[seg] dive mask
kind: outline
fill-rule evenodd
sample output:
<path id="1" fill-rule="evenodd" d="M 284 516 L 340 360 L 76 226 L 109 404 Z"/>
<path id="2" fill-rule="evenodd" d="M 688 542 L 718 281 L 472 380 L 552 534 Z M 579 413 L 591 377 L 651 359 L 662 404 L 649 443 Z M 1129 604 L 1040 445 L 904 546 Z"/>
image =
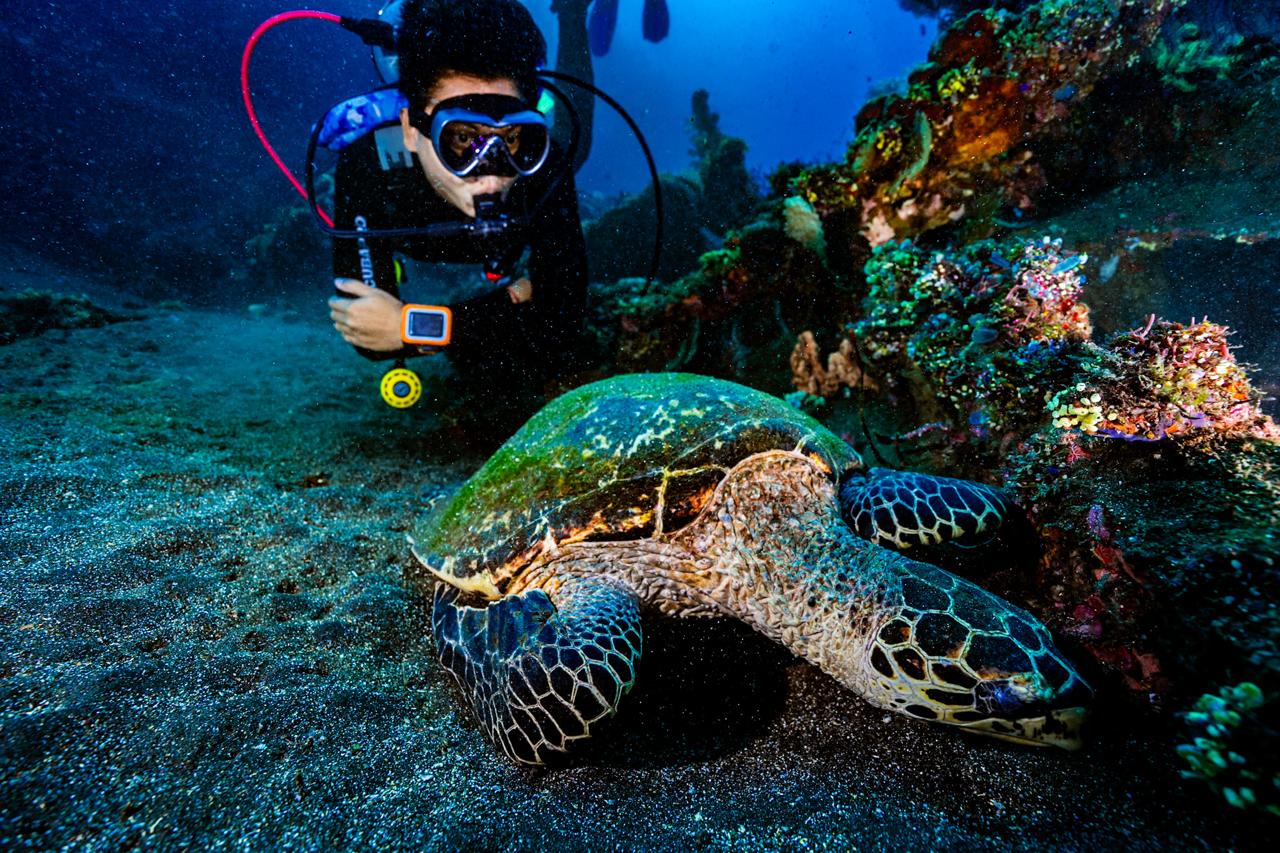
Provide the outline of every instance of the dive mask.
<path id="1" fill-rule="evenodd" d="M 429 115 L 421 116 L 410 109 L 410 124 L 429 137 L 440 160 L 449 171 L 460 177 L 476 174 L 506 174 L 533 175 L 546 162 L 550 149 L 550 134 L 546 117 L 521 100 L 510 96 L 485 94 L 481 95 L 465 95 L 441 101 Z"/>

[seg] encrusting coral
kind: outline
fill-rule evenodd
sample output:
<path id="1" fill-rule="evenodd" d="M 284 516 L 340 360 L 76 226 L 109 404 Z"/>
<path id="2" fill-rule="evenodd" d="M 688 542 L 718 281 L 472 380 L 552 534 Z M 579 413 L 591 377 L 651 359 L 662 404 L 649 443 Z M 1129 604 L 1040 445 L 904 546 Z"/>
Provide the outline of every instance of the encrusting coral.
<path id="1" fill-rule="evenodd" d="M 828 397 L 843 389 L 879 390 L 879 386 L 858 367 L 853 342 L 847 338 L 841 342 L 837 350 L 828 355 L 825 368 L 821 360 L 819 348 L 811 331 L 804 331 L 799 337 L 790 358 L 793 384 L 798 391 L 817 397 Z"/>
<path id="2" fill-rule="evenodd" d="M 1246 371 L 1235 359 L 1227 342 L 1229 330 L 1206 319 L 1189 325 L 1157 320 L 1153 314 L 1146 326 L 1115 338 L 1107 347 L 1109 357 L 1100 362 L 1106 366 L 1094 381 L 1083 381 L 1045 397 L 1055 426 L 1065 429 L 1077 429 L 1084 433 L 1136 441 L 1153 442 L 1199 430 L 1210 430 L 1223 434 L 1280 439 L 1280 428 L 1258 408 L 1262 397 L 1253 390 Z"/>
<path id="3" fill-rule="evenodd" d="M 1007 244 L 983 241 L 950 253 L 929 251 L 907 240 L 876 247 L 865 269 L 869 289 L 860 318 L 845 330 L 856 338 L 875 375 L 899 389 L 916 404 L 918 420 L 944 420 L 967 425 L 983 435 L 1034 428 L 1044 399 L 1034 395 L 1072 372 L 1069 346 L 1089 339 L 1088 309 L 1080 301 L 1083 256 L 1064 249 L 1060 240 L 1044 239 Z"/>
<path id="4" fill-rule="evenodd" d="M 994 9 L 975 11 L 952 25 L 933 46 L 928 62 L 911 73 L 905 97 L 890 94 L 867 103 L 857 117 L 857 135 L 842 165 L 813 168 L 795 180 L 795 190 L 825 218 L 839 211 L 853 211 L 858 232 L 873 245 L 920 234 L 956 221 L 978 209 L 990 210 L 999 205 L 1030 206 L 1028 194 L 1043 181 L 1033 158 L 1034 141 L 1083 101 L 1105 74 L 1134 60 L 1153 40 L 1165 18 L 1182 0 L 1047 0 L 1016 14 Z"/>
<path id="5" fill-rule="evenodd" d="M 1200 697 L 1190 711 L 1181 714 L 1193 741 L 1179 745 L 1176 751 L 1188 767 L 1181 772 L 1184 777 L 1203 780 L 1231 806 L 1243 810 L 1258 808 L 1275 817 L 1280 817 L 1280 771 L 1274 771 L 1274 760 L 1256 754 L 1260 747 L 1265 750 L 1267 738 L 1259 738 L 1259 733 L 1268 727 L 1263 715 L 1274 716 L 1275 702 L 1268 702 L 1262 690 L 1252 682 L 1243 682 Z M 1270 769 L 1261 764 L 1272 764 Z"/>

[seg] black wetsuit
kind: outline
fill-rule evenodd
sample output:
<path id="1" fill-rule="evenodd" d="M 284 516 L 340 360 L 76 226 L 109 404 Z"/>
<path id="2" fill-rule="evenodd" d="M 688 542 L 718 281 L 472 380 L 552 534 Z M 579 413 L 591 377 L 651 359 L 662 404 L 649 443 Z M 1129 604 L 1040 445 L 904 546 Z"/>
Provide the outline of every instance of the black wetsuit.
<path id="1" fill-rule="evenodd" d="M 542 385 L 549 379 L 569 374 L 581 368 L 587 280 L 586 254 L 572 169 L 568 172 L 520 234 L 503 240 L 503 247 L 529 246 L 527 274 L 532 284 L 533 299 L 516 305 L 503 287 L 450 307 L 453 313 L 452 342 L 444 349 L 462 380 L 509 387 L 514 382 Z M 356 216 L 364 216 L 369 230 L 419 226 L 434 222 L 467 221 L 467 217 L 433 191 L 415 158 L 414 167 L 383 171 L 371 135 L 347 148 L 338 160 L 335 184 L 335 225 L 342 229 L 353 229 Z M 399 252 L 416 260 L 481 264 L 486 258 L 485 247 L 472 237 L 461 236 L 444 238 L 368 239 L 376 287 L 399 297 L 393 253 Z M 514 216 L 533 210 L 564 166 L 563 153 L 555 146 L 539 173 L 517 179 L 507 196 L 504 211 Z M 359 246 L 354 238 L 332 241 L 335 276 L 362 280 Z M 358 350 L 368 358 L 381 359 L 417 355 L 417 348 L 407 347 L 400 351 L 384 353 Z"/>

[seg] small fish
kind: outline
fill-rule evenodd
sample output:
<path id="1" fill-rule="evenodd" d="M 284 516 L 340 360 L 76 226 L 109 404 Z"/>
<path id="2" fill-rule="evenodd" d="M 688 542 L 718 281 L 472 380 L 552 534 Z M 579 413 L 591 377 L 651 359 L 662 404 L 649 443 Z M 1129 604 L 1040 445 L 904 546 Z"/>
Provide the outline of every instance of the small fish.
<path id="1" fill-rule="evenodd" d="M 1053 267 L 1051 271 L 1054 274 L 1061 274 L 1069 272 L 1082 264 L 1087 258 L 1087 254 L 1077 254 L 1062 260 Z"/>
<path id="2" fill-rule="evenodd" d="M 1069 83 L 1055 91 L 1054 96 L 1057 101 L 1066 101 L 1073 97 L 1078 92 L 1077 87 Z"/>
<path id="3" fill-rule="evenodd" d="M 992 326 L 988 325 L 979 325 L 974 328 L 971 334 L 971 341 L 978 345 L 987 345 L 996 341 L 999 335 L 998 330 Z"/>
<path id="4" fill-rule="evenodd" d="M 1112 256 L 1100 266 L 1100 278 L 1104 283 L 1109 281 L 1113 277 L 1117 270 L 1120 259 L 1120 255 L 1117 254 Z"/>
<path id="5" fill-rule="evenodd" d="M 618 0 L 596 0 L 591 10 L 588 23 L 589 44 L 592 54 L 596 56 L 605 56 L 609 51 L 617 24 Z M 666 0 L 645 0 L 642 15 L 642 32 L 645 39 L 652 42 L 662 41 L 669 34 L 670 18 Z"/>

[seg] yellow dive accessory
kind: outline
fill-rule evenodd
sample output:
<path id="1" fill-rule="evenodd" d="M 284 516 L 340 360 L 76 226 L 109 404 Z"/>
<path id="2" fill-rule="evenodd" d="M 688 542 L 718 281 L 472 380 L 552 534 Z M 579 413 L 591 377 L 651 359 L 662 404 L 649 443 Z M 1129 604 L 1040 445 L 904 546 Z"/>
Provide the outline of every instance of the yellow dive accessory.
<path id="1" fill-rule="evenodd" d="M 381 396 L 386 403 L 394 408 L 403 409 L 411 407 L 418 402 L 422 395 L 423 386 L 419 376 L 414 372 L 400 365 L 385 373 L 380 384 Z"/>

